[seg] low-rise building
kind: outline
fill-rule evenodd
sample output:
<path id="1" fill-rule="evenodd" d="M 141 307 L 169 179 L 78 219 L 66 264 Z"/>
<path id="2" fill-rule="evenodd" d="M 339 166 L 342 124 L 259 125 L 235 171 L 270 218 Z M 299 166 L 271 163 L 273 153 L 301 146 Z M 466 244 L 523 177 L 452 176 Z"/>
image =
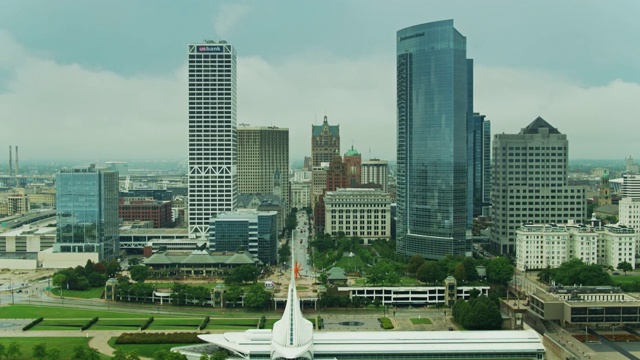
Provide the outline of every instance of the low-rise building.
<path id="1" fill-rule="evenodd" d="M 225 273 L 234 268 L 243 265 L 262 265 L 252 254 L 244 251 L 236 252 L 211 252 L 204 250 L 196 250 L 194 251 L 171 251 L 159 252 L 144 260 L 144 265 L 148 266 L 155 276 L 168 276 L 182 275 L 186 276 L 213 275 Z"/>
<path id="2" fill-rule="evenodd" d="M 255 258 L 266 264 L 275 264 L 277 261 L 277 248 L 278 244 L 277 229 L 277 212 L 274 211 L 262 212 L 254 210 L 239 210 L 237 211 L 218 214 L 218 216 L 210 220 L 209 233 L 209 242 L 211 251 L 220 252 L 228 252 L 247 251 L 252 254 Z"/>
<path id="3" fill-rule="evenodd" d="M 620 262 L 626 261 L 635 267 L 636 237 L 634 229 L 621 225 L 612 225 L 596 226 L 568 223 L 570 224 L 533 224 L 523 225 L 516 231 L 516 268 L 523 271 L 530 269 L 543 269 L 547 267 L 556 268 L 566 261 L 576 258 L 581 258 L 585 264 L 599 264 L 616 268 Z"/>
<path id="4" fill-rule="evenodd" d="M 529 295 L 530 313 L 543 320 L 554 322 L 562 326 L 575 325 L 582 326 L 586 325 L 593 326 L 597 324 L 602 327 L 606 326 L 627 324 L 632 325 L 640 324 L 640 300 L 628 294 L 624 293 L 618 288 L 606 286 L 602 287 L 568 287 L 559 286 L 551 288 L 547 291 L 538 288 L 535 292 Z"/>
<path id="5" fill-rule="evenodd" d="M 291 200 L 292 202 L 291 206 L 300 209 L 304 208 L 311 207 L 312 199 L 312 185 L 311 181 L 307 180 L 306 181 L 294 182 L 291 183 Z"/>
<path id="6" fill-rule="evenodd" d="M 376 189 L 356 188 L 348 188 L 327 192 L 324 198 L 325 208 L 325 233 L 335 235 L 342 231 L 347 236 L 357 236 L 367 241 L 375 239 L 391 237 L 391 199 L 388 193 Z"/>
<path id="7" fill-rule="evenodd" d="M 119 199 L 119 217 L 124 221 L 153 221 L 153 228 L 166 228 L 172 226 L 172 215 L 171 208 L 172 206 L 170 201 L 159 201 L 149 198 L 124 197 Z"/>

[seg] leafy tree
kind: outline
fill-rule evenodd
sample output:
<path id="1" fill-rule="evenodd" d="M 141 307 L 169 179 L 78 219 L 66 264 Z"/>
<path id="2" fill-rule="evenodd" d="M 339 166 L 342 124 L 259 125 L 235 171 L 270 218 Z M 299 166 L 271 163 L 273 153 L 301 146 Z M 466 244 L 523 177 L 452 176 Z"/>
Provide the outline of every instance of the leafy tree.
<path id="1" fill-rule="evenodd" d="M 143 282 L 148 278 L 149 274 L 149 269 L 147 266 L 143 265 L 137 265 L 130 268 L 129 267 L 129 271 L 131 279 L 139 283 Z"/>
<path id="2" fill-rule="evenodd" d="M 479 289 L 473 288 L 469 293 L 469 298 L 472 299 L 479 297 L 481 293 Z"/>
<path id="3" fill-rule="evenodd" d="M 187 360 L 186 356 L 183 355 L 179 353 L 171 352 L 167 350 L 159 350 L 161 351 L 156 351 L 153 355 L 153 360 Z"/>
<path id="4" fill-rule="evenodd" d="M 414 255 L 414 256 L 410 258 L 407 264 L 407 268 L 406 269 L 409 274 L 415 275 L 420 268 L 425 262 L 425 260 L 422 256 L 418 255 Z"/>
<path id="5" fill-rule="evenodd" d="M 128 353 L 127 352 L 127 356 L 126 360 L 140 360 L 140 357 L 135 350 Z"/>
<path id="6" fill-rule="evenodd" d="M 32 358 L 34 359 L 38 359 L 43 360 L 47 358 L 47 353 L 46 344 L 42 343 L 33 346 L 32 354 Z"/>
<path id="7" fill-rule="evenodd" d="M 209 355 L 205 354 L 204 352 L 200 357 L 199 360 L 210 360 L 210 359 Z"/>
<path id="8" fill-rule="evenodd" d="M 461 299 L 455 302 L 452 312 L 455 321 L 467 329 L 472 330 L 493 330 L 500 329 L 501 327 L 502 320 L 498 306 L 485 296 L 480 296 L 478 297 L 472 298 L 468 301 Z"/>
<path id="9" fill-rule="evenodd" d="M 5 356 L 6 350 L 6 349 L 4 345 L 5 344 L 0 343 L 0 359 L 1 359 Z"/>
<path id="10" fill-rule="evenodd" d="M 5 355 L 7 359 L 9 359 L 14 360 L 19 358 L 22 356 L 22 352 L 20 346 L 17 342 L 13 341 L 9 345 L 6 351 Z"/>
<path id="11" fill-rule="evenodd" d="M 88 355 L 86 350 L 84 346 L 80 345 L 77 345 L 73 350 L 73 355 L 72 360 L 83 360 L 88 359 Z"/>
<path id="12" fill-rule="evenodd" d="M 254 284 L 247 292 L 244 299 L 245 306 L 259 310 L 266 309 L 269 305 L 271 300 L 272 294 L 266 291 L 263 285 L 259 284 Z"/>
<path id="13" fill-rule="evenodd" d="M 550 270 L 550 278 L 554 280 L 558 284 L 580 284 L 586 286 L 595 286 L 612 285 L 612 279 L 602 266 L 595 264 L 585 264 L 580 258 L 575 258 L 563 263 L 557 268 Z"/>
<path id="14" fill-rule="evenodd" d="M 280 248 L 278 252 L 279 263 L 283 264 L 287 262 L 291 256 L 291 252 L 289 244 L 286 241 Z"/>
<path id="15" fill-rule="evenodd" d="M 239 286 L 235 285 L 230 285 L 226 290 L 224 297 L 226 304 L 225 306 L 228 306 L 228 304 L 233 304 L 234 308 L 236 303 L 238 301 L 239 301 L 243 293 L 243 289 Z"/>
<path id="16" fill-rule="evenodd" d="M 217 350 L 219 351 L 214 352 L 210 357 L 211 360 L 225 360 L 228 358 L 228 354 L 226 351 L 222 350 Z"/>
<path id="17" fill-rule="evenodd" d="M 130 258 L 128 261 L 129 266 L 135 266 L 140 264 L 140 259 L 137 257 L 132 257 L 134 258 Z"/>
<path id="18" fill-rule="evenodd" d="M 94 266 L 94 271 L 99 273 L 102 274 L 106 275 L 106 267 L 104 263 L 100 262 L 101 263 L 95 263 Z"/>
<path id="19" fill-rule="evenodd" d="M 489 282 L 496 284 L 505 284 L 512 279 L 515 271 L 513 266 L 507 257 L 498 257 L 493 259 L 488 263 L 486 271 L 487 271 L 487 278 Z"/>
<path id="20" fill-rule="evenodd" d="M 50 348 L 47 353 L 47 360 L 60 360 L 61 358 L 61 351 L 57 348 L 53 347 L 55 348 Z"/>
<path id="21" fill-rule="evenodd" d="M 624 272 L 625 276 L 628 271 L 632 271 L 633 270 L 633 266 L 629 263 L 625 261 L 622 262 L 621 262 L 617 265 L 617 269 Z"/>
<path id="22" fill-rule="evenodd" d="M 437 262 L 432 261 L 428 261 L 423 264 L 418 270 L 416 276 L 418 280 L 428 284 L 438 283 L 444 280 L 446 274 L 442 270 L 440 266 Z"/>
<path id="23" fill-rule="evenodd" d="M 233 269 L 232 276 L 242 283 L 247 282 L 251 282 L 256 283 L 259 273 L 258 268 L 254 265 L 245 264 L 247 265 L 242 265 Z"/>
<path id="24" fill-rule="evenodd" d="M 458 263 L 455 268 L 453 276 L 454 276 L 459 283 L 463 283 L 467 281 L 465 268 L 463 263 Z"/>
<path id="25" fill-rule="evenodd" d="M 91 348 L 89 348 L 86 352 L 87 356 L 86 359 L 89 360 L 100 360 L 100 354 L 97 349 Z"/>
<path id="26" fill-rule="evenodd" d="M 127 360 L 127 353 L 122 349 L 118 348 L 114 350 L 113 356 L 113 360 Z"/>
<path id="27" fill-rule="evenodd" d="M 399 279 L 394 265 L 391 261 L 384 259 L 380 259 L 376 263 L 370 271 L 368 275 L 367 281 L 373 284 L 396 283 Z"/>
<path id="28" fill-rule="evenodd" d="M 114 259 L 110 260 L 112 261 L 107 262 L 105 266 L 106 268 L 106 272 L 107 276 L 112 277 L 116 277 L 117 274 L 122 270 L 120 264 Z"/>
<path id="29" fill-rule="evenodd" d="M 464 267 L 466 275 L 466 280 L 469 282 L 477 281 L 479 279 L 479 275 L 477 271 L 475 262 L 473 258 L 469 257 L 465 257 L 462 263 Z"/>
<path id="30" fill-rule="evenodd" d="M 105 275 L 98 272 L 92 272 L 88 277 L 88 281 L 90 286 L 92 287 L 96 287 L 103 286 L 106 282 L 106 277 Z"/>
<path id="31" fill-rule="evenodd" d="M 52 284 L 55 286 L 61 287 L 65 287 L 67 282 L 67 276 L 64 274 L 60 273 L 56 273 L 53 277 L 52 280 Z"/>

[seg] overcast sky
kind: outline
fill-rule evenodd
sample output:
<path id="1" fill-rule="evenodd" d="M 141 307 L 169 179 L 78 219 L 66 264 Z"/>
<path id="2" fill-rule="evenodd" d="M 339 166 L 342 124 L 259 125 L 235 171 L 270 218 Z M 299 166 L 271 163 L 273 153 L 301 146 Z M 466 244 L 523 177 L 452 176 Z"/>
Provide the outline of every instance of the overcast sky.
<path id="1" fill-rule="evenodd" d="M 568 135 L 571 159 L 607 159 L 640 158 L 640 41 L 636 40 L 640 30 L 640 1 L 401 1 L 172 1 L 4 0 L 0 2 L 0 154 L 6 154 L 8 145 L 20 145 L 20 161 L 74 159 L 102 161 L 136 159 L 187 159 L 187 89 L 186 68 L 187 44 L 205 39 L 224 39 L 235 46 L 238 56 L 238 122 L 290 128 L 290 158 L 295 161 L 310 153 L 311 124 L 320 124 L 325 113 L 331 124 L 340 124 L 342 154 L 352 145 L 367 158 L 395 159 L 396 133 L 395 94 L 395 31 L 411 25 L 452 18 L 455 26 L 467 39 L 467 56 L 475 60 L 475 109 L 491 120 L 493 133 L 516 133 L 539 115 Z M 0 155 L 0 164 L 6 164 L 8 155 Z"/>

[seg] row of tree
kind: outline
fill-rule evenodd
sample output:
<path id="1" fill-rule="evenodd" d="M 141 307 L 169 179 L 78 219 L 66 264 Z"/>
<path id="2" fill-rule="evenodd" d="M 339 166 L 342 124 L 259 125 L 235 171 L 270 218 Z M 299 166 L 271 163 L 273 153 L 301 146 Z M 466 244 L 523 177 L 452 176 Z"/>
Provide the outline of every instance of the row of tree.
<path id="1" fill-rule="evenodd" d="M 455 321 L 466 329 L 471 330 L 497 330 L 501 328 L 502 322 L 502 318 L 498 306 L 492 300 L 485 296 L 478 296 L 479 292 L 475 288 L 468 302 L 461 298 L 457 300 L 452 309 L 452 314 Z"/>
<path id="2" fill-rule="evenodd" d="M 572 285 L 577 284 L 585 286 L 596 286 L 613 285 L 613 281 L 607 271 L 606 267 L 596 264 L 585 264 L 580 258 L 574 258 L 561 264 L 558 268 L 552 268 L 548 267 L 538 273 L 538 279 L 546 283 L 551 284 L 554 280 L 556 284 Z"/>
<path id="3" fill-rule="evenodd" d="M 84 290 L 91 287 L 96 287 L 103 286 L 108 278 L 115 277 L 121 270 L 119 263 L 115 260 L 94 263 L 89 259 L 84 267 L 79 265 L 75 268 L 62 269 L 56 272 L 52 279 L 52 285 L 69 290 Z"/>
<path id="4" fill-rule="evenodd" d="M 43 360 L 62 360 L 62 353 L 57 347 L 47 348 L 46 343 L 37 343 L 32 348 L 30 359 Z M 24 358 L 22 350 L 19 344 L 15 341 L 10 343 L 6 348 L 4 344 L 0 343 L 0 359 L 5 359 L 12 360 Z M 95 349 L 80 345 L 78 345 L 73 350 L 71 360 L 97 360 L 101 359 L 99 352 Z M 117 349 L 114 354 L 114 360 L 140 360 L 140 357 L 134 352 L 128 353 L 120 349 Z M 218 360 L 225 360 L 223 359 L 215 359 Z"/>

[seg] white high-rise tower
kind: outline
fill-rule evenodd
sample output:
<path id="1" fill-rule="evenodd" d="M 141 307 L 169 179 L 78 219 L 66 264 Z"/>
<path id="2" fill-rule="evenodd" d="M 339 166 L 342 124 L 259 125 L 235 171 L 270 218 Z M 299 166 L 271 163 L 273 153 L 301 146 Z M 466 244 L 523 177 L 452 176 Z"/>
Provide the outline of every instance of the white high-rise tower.
<path id="1" fill-rule="evenodd" d="M 224 42 L 206 41 L 188 46 L 189 102 L 189 152 L 188 175 L 188 221 L 190 238 L 204 236 L 208 231 L 210 217 L 215 217 L 218 213 L 236 210 L 237 190 L 237 131 L 236 108 L 236 54 L 233 46 Z"/>

